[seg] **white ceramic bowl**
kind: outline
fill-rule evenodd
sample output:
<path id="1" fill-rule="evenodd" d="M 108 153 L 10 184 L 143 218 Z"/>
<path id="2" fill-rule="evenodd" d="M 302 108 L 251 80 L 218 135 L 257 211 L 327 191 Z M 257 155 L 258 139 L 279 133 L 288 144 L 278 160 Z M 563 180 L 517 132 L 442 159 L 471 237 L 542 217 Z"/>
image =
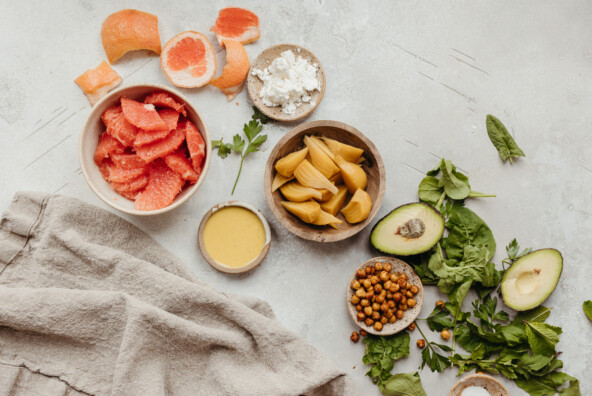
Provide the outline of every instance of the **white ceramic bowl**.
<path id="1" fill-rule="evenodd" d="M 139 84 L 120 88 L 109 93 L 94 105 L 88 118 L 82 129 L 79 140 L 79 161 L 83 175 L 93 192 L 108 205 L 116 209 L 129 214 L 144 216 L 164 213 L 174 209 L 188 200 L 199 188 L 203 182 L 208 172 L 211 156 L 211 142 L 208 130 L 199 111 L 193 107 L 188 98 L 177 91 L 162 85 L 154 84 Z M 98 168 L 94 162 L 94 154 L 100 134 L 106 129 L 101 119 L 101 114 L 110 107 L 115 106 L 122 95 L 132 99 L 138 99 L 156 91 L 165 91 L 178 101 L 184 103 L 187 113 L 187 118 L 197 126 L 203 138 L 206 148 L 206 154 L 202 172 L 198 182 L 185 188 L 175 199 L 171 205 L 161 209 L 149 211 L 142 211 L 134 209 L 134 202 L 125 198 L 112 189 L 109 184 L 103 178 Z"/>

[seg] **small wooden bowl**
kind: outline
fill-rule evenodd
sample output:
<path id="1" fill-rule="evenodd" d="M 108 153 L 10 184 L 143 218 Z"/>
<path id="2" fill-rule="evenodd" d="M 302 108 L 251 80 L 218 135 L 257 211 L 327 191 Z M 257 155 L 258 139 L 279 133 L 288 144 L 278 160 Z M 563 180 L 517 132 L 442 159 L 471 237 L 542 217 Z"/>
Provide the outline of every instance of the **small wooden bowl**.
<path id="1" fill-rule="evenodd" d="M 371 222 L 381 206 L 385 190 L 385 171 L 384 164 L 379 152 L 373 143 L 358 130 L 342 122 L 321 120 L 304 123 L 293 129 L 280 139 L 270 154 L 266 165 L 264 179 L 266 197 L 269 207 L 278 221 L 291 232 L 301 238 L 321 242 L 332 242 L 342 240 L 357 234 Z M 288 154 L 304 147 L 303 139 L 305 135 L 325 136 L 359 148 L 363 149 L 366 160 L 363 164 L 363 168 L 367 175 L 368 183 L 366 189 L 372 200 L 373 205 L 370 214 L 367 219 L 360 223 L 354 224 L 348 224 L 340 213 L 336 216 L 344 221 L 335 229 L 328 226 L 317 226 L 305 223 L 295 216 L 284 209 L 281 203 L 284 199 L 279 190 L 272 194 L 271 189 L 272 183 L 276 172 L 274 166 L 276 161 Z"/>
<path id="2" fill-rule="evenodd" d="M 472 386 L 476 386 L 481 387 L 488 391 L 491 396 L 509 396 L 509 393 L 504 387 L 501 383 L 492 377 L 484 374 L 473 374 L 466 376 L 457 382 L 450 392 L 449 396 L 460 396 L 465 388 Z"/>
<path id="3" fill-rule="evenodd" d="M 300 46 L 289 44 L 280 44 L 268 48 L 261 53 L 252 65 L 247 78 L 247 89 L 249 96 L 255 105 L 262 113 L 271 118 L 278 121 L 294 121 L 306 117 L 312 113 L 320 103 L 324 95 L 326 85 L 325 74 L 323 67 L 317 57 L 310 51 Z M 311 98 L 311 102 L 305 103 L 298 107 L 295 113 L 291 115 L 283 113 L 281 106 L 269 107 L 264 104 L 259 96 L 259 92 L 263 86 L 263 82 L 256 76 L 252 75 L 253 69 L 265 70 L 276 58 L 280 57 L 281 53 L 289 50 L 293 51 L 296 57 L 301 57 L 312 64 L 316 63 L 317 67 L 317 78 L 320 82 L 320 89 L 310 93 Z"/>
<path id="4" fill-rule="evenodd" d="M 372 326 L 368 326 L 363 322 L 358 321 L 356 316 L 357 312 L 354 305 L 350 301 L 355 291 L 351 287 L 352 282 L 356 279 L 356 272 L 351 278 L 347 286 L 346 302 L 350 316 L 359 327 L 369 333 L 383 336 L 395 334 L 407 328 L 418 316 L 421 311 L 423 303 L 423 285 L 419 277 L 410 265 L 399 259 L 392 257 L 376 257 L 367 261 L 357 268 L 356 271 L 360 269 L 364 268 L 368 265 L 373 265 L 377 262 L 388 263 L 392 265 L 391 273 L 406 273 L 408 281 L 419 288 L 419 291 L 414 298 L 417 302 L 415 306 L 405 311 L 404 317 L 391 324 L 388 323 L 384 325 L 382 331 L 376 331 Z"/>
<path id="5" fill-rule="evenodd" d="M 244 273 L 258 266 L 266 256 L 270 248 L 271 242 L 271 233 L 269 225 L 267 221 L 261 212 L 253 206 L 243 202 L 237 201 L 228 201 L 216 205 L 209 210 L 202 218 L 198 231 L 198 245 L 202 255 L 211 266 L 220 271 L 227 273 Z M 231 206 L 241 207 L 251 211 L 256 215 L 262 223 L 265 231 L 265 243 L 259 255 L 243 267 L 237 268 L 227 266 L 213 259 L 208 253 L 205 247 L 203 236 L 205 226 L 210 217 L 219 210 Z"/>

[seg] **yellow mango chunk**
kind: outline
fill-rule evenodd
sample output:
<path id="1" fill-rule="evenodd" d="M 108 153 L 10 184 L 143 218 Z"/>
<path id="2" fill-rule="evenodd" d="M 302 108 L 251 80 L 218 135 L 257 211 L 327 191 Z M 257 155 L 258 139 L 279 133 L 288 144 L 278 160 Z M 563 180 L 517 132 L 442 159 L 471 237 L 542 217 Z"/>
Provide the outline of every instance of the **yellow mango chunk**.
<path id="1" fill-rule="evenodd" d="M 339 212 L 344 205 L 345 201 L 347 197 L 347 193 L 348 191 L 346 186 L 342 185 L 338 187 L 338 192 L 332 196 L 329 200 L 321 204 L 321 208 L 326 212 L 334 216 Z"/>
<path id="2" fill-rule="evenodd" d="M 276 171 L 283 176 L 287 178 L 292 177 L 294 171 L 306 157 L 308 153 L 308 149 L 306 146 L 305 148 L 295 152 L 290 153 L 276 162 L 275 167 Z"/>
<path id="3" fill-rule="evenodd" d="M 303 202 L 309 200 L 313 198 L 320 200 L 322 197 L 322 193 L 318 190 L 310 187 L 306 187 L 297 182 L 292 182 L 287 184 L 280 188 L 281 192 L 285 198 L 292 202 Z"/>
<path id="4" fill-rule="evenodd" d="M 336 140 L 331 139 L 324 137 L 322 138 L 326 145 L 331 151 L 335 156 L 340 156 L 349 162 L 356 163 L 363 154 L 364 152 L 363 150 L 353 146 L 345 144 Z"/>
<path id="5" fill-rule="evenodd" d="M 357 189 L 355 193 L 349 203 L 341 211 L 347 221 L 352 224 L 361 222 L 365 220 L 369 215 L 372 207 L 372 202 L 370 197 L 368 193 L 361 189 Z"/>
<path id="6" fill-rule="evenodd" d="M 311 200 L 305 202 L 295 203 L 297 202 L 282 201 L 281 203 L 284 208 L 301 219 L 303 221 L 307 223 L 312 223 L 317 220 L 320 214 L 321 210 L 320 206 L 316 201 Z"/>
<path id="7" fill-rule="evenodd" d="M 342 178 L 350 193 L 354 194 L 356 190 L 360 189 L 364 190 L 367 185 L 367 176 L 363 169 L 359 166 L 353 163 L 347 161 L 339 155 L 335 155 L 335 160 L 341 171 Z"/>
<path id="8" fill-rule="evenodd" d="M 294 177 L 285 177 L 278 173 L 277 172 L 272 183 L 272 193 L 276 191 L 279 188 L 288 182 L 294 179 Z"/>
<path id="9" fill-rule="evenodd" d="M 314 167 L 318 169 L 325 177 L 329 178 L 340 172 L 340 170 L 335 164 L 331 158 L 319 147 L 317 143 L 308 136 L 304 136 L 304 142 L 309 150 L 310 161 Z"/>
<path id="10" fill-rule="evenodd" d="M 324 175 L 311 164 L 308 160 L 304 159 L 298 166 L 293 173 L 297 180 L 304 186 L 311 187 L 319 189 L 326 189 L 334 194 L 338 191 L 337 187 L 330 182 Z"/>

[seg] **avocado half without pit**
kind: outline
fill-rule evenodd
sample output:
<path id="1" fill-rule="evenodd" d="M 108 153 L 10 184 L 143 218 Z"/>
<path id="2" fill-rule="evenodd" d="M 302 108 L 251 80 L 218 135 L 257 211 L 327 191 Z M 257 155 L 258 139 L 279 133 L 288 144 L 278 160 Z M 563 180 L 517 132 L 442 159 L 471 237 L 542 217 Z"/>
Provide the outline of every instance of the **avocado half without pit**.
<path id="1" fill-rule="evenodd" d="M 541 305 L 546 298 L 549 297 L 556 287 L 563 268 L 563 259 L 561 253 L 555 249 L 542 249 L 530 253 L 522 257 L 513 263 L 505 272 L 501 282 L 501 290 L 504 303 L 509 307 L 518 311 L 523 311 L 531 309 Z"/>
<path id="2" fill-rule="evenodd" d="M 440 212 L 429 204 L 417 202 L 419 203 L 411 203 L 400 206 L 381 219 L 373 228 L 370 238 L 371 244 L 378 250 L 385 253 L 401 256 L 408 256 L 422 253 L 431 249 L 442 238 L 444 231 L 444 219 Z"/>

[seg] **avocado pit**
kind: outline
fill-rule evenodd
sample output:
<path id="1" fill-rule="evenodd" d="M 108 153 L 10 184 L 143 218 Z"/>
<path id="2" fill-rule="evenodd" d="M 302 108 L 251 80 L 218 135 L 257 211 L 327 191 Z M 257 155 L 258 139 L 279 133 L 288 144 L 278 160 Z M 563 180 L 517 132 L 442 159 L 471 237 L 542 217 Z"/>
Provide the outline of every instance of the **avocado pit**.
<path id="1" fill-rule="evenodd" d="M 405 222 L 402 226 L 398 227 L 396 234 L 398 234 L 406 238 L 412 239 L 421 237 L 425 232 L 425 228 L 426 230 L 425 224 L 421 219 L 417 218 L 413 218 Z"/>

